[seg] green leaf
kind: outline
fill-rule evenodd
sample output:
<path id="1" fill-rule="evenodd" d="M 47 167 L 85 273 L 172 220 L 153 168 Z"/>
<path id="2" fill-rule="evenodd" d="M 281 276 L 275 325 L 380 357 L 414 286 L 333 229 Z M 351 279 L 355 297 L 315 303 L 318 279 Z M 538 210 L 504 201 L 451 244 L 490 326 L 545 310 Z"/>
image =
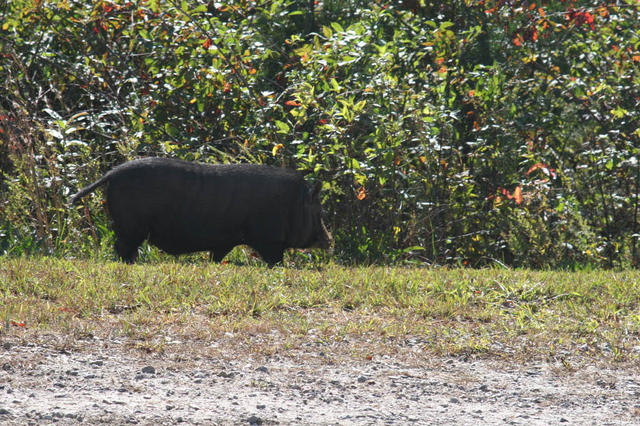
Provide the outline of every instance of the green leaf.
<path id="1" fill-rule="evenodd" d="M 628 112 L 627 110 L 619 106 L 612 110 L 611 111 L 612 115 L 617 118 L 620 119 L 624 117 Z"/>
<path id="2" fill-rule="evenodd" d="M 165 127 L 165 131 L 173 138 L 177 138 L 179 134 L 179 132 L 177 128 L 170 123 L 166 123 L 164 127 Z"/>
<path id="3" fill-rule="evenodd" d="M 278 133 L 283 134 L 287 134 L 290 132 L 290 128 L 289 125 L 281 121 L 277 120 L 275 120 L 275 124 L 278 129 Z"/>
<path id="4" fill-rule="evenodd" d="M 47 129 L 46 132 L 50 135 L 56 139 L 61 140 L 64 138 L 63 134 L 57 130 L 55 129 Z"/>
<path id="5" fill-rule="evenodd" d="M 332 22 L 330 25 L 336 32 L 340 33 L 344 33 L 344 30 L 342 26 L 336 22 Z"/>
<path id="6" fill-rule="evenodd" d="M 449 21 L 445 21 L 440 24 L 440 28 L 441 30 L 445 30 L 455 25 L 453 23 Z"/>
<path id="7" fill-rule="evenodd" d="M 329 39 L 331 38 L 333 34 L 332 30 L 328 27 L 326 26 L 322 26 L 323 34 L 325 37 L 325 38 Z"/>
<path id="8" fill-rule="evenodd" d="M 351 63 L 358 58 L 353 56 L 348 55 L 344 55 L 344 56 L 339 59 L 341 59 L 339 63 L 338 64 L 339 66 L 343 66 Z"/>
<path id="9" fill-rule="evenodd" d="M 149 2 L 149 6 L 152 12 L 156 13 L 160 12 L 159 1 L 161 0 L 150 0 Z"/>
<path id="10" fill-rule="evenodd" d="M 412 247 L 408 247 L 403 250 L 406 254 L 407 253 L 414 251 L 425 251 L 425 248 L 420 246 L 410 246 Z"/>
<path id="11" fill-rule="evenodd" d="M 194 14 L 207 12 L 207 6 L 206 4 L 202 4 L 193 9 L 192 12 Z"/>
<path id="12" fill-rule="evenodd" d="M 355 104 L 353 108 L 354 112 L 359 112 L 363 110 L 366 103 L 366 100 L 363 100 Z"/>
<path id="13" fill-rule="evenodd" d="M 611 171 L 613 169 L 614 165 L 613 159 L 609 158 L 605 166 L 607 170 Z"/>

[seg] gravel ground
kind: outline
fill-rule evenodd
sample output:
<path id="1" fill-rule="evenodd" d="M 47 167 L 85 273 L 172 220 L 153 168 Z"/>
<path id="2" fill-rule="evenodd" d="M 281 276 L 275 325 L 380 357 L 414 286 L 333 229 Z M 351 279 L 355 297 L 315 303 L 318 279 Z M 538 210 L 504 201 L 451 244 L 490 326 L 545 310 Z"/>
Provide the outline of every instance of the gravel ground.
<path id="1" fill-rule="evenodd" d="M 579 369 L 567 369 L 562 363 L 518 364 L 493 360 L 377 355 L 367 359 L 346 351 L 326 351 L 310 346 L 266 356 L 248 353 L 239 346 L 224 348 L 225 357 L 207 356 L 184 348 L 180 351 L 147 354 L 117 343 L 58 349 L 53 345 L 27 344 L 5 340 L 0 343 L 0 424 L 155 424 L 408 424 L 590 424 L 597 425 L 640 424 L 640 376 L 635 366 L 609 367 L 585 366 Z"/>

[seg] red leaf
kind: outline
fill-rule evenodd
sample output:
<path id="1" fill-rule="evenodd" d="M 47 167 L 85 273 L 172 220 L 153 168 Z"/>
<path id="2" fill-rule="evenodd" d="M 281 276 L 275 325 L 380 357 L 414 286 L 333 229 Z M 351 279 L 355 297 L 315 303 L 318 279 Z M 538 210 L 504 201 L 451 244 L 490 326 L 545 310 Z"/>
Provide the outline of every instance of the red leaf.
<path id="1" fill-rule="evenodd" d="M 523 200 L 522 192 L 522 188 L 519 186 L 514 190 L 513 194 L 512 194 L 504 188 L 498 188 L 498 192 L 505 196 L 509 200 L 513 199 L 517 204 L 521 204 Z M 500 197 L 496 197 L 496 201 L 498 202 L 500 201 Z"/>
<path id="2" fill-rule="evenodd" d="M 290 100 L 285 102 L 285 105 L 296 107 L 300 107 L 302 105 L 298 102 L 293 100 Z"/>
<path id="3" fill-rule="evenodd" d="M 556 170 L 549 167 L 549 166 L 543 163 L 536 163 L 530 167 L 526 173 L 528 175 L 529 175 L 534 171 L 538 169 L 541 169 L 546 175 L 555 179 L 557 175 Z"/>
<path id="4" fill-rule="evenodd" d="M 583 14 L 584 18 L 587 23 L 591 24 L 594 22 L 594 18 L 592 14 L 588 12 L 584 12 Z"/>
<path id="5" fill-rule="evenodd" d="M 577 11 L 571 8 L 566 12 L 566 19 L 571 22 L 573 22 L 576 26 L 580 26 L 585 23 L 590 26 L 591 30 L 595 30 L 594 20 L 595 22 L 594 16 L 590 12 L 582 11 Z"/>
<path id="6" fill-rule="evenodd" d="M 512 41 L 514 45 L 518 46 L 518 47 L 522 46 L 523 37 L 519 34 L 515 37 L 514 37 Z"/>
<path id="7" fill-rule="evenodd" d="M 203 46 L 206 50 L 207 49 L 212 45 L 212 40 L 209 38 L 208 38 L 204 41 Z"/>
<path id="8" fill-rule="evenodd" d="M 515 201 L 518 205 L 522 203 L 523 199 L 522 194 L 522 190 L 520 186 L 519 186 L 514 190 L 513 197 Z"/>

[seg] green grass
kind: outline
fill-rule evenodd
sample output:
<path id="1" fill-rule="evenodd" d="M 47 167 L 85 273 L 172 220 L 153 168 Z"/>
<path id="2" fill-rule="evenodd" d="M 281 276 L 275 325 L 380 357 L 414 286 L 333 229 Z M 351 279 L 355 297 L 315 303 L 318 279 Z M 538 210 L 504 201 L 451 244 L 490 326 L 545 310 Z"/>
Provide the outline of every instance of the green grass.
<path id="1" fill-rule="evenodd" d="M 148 350 L 160 350 L 172 340 L 210 344 L 231 333 L 238 339 L 262 336 L 267 340 L 277 332 L 282 350 L 308 342 L 365 341 L 370 343 L 367 350 L 386 352 L 391 346 L 408 345 L 423 353 L 483 356 L 516 359 L 570 359 L 575 357 L 611 361 L 635 361 L 640 355 L 640 273 L 635 271 L 544 272 L 497 269 L 435 269 L 395 267 L 346 267 L 329 264 L 319 269 L 267 268 L 261 265 L 246 266 L 172 262 L 130 265 L 50 258 L 0 258 L 0 334 L 30 340 L 47 333 L 56 333 L 74 341 L 91 337 L 123 339 Z"/>

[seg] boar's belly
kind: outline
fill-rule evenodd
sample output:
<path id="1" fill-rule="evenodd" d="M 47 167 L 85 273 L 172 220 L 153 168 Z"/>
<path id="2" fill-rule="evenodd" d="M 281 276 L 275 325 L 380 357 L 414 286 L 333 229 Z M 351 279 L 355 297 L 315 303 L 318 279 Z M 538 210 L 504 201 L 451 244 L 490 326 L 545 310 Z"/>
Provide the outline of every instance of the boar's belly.
<path id="1" fill-rule="evenodd" d="M 226 246 L 234 246 L 242 243 L 241 232 L 233 229 L 205 224 L 199 224 L 195 221 L 188 223 L 182 223 L 178 222 L 170 223 L 155 223 L 150 227 L 149 242 L 164 251 L 170 254 L 179 254 L 212 250 L 217 247 Z"/>

